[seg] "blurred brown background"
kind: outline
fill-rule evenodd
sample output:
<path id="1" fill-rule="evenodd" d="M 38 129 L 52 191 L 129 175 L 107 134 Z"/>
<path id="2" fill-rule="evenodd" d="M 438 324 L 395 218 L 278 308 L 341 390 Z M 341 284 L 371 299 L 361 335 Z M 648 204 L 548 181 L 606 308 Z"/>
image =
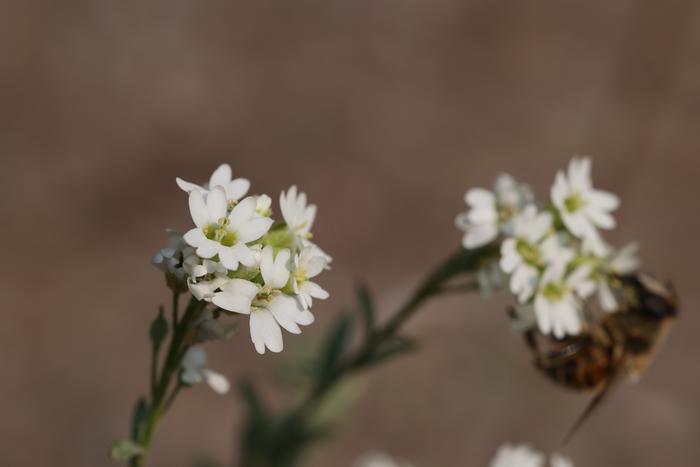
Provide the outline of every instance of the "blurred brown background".
<path id="1" fill-rule="evenodd" d="M 106 466 L 109 441 L 126 435 L 132 402 L 146 387 L 148 345 L 145 331 L 159 303 L 169 299 L 160 275 L 148 262 L 163 240 L 165 227 L 188 228 L 186 197 L 175 187 L 174 176 L 203 182 L 220 162 L 231 162 L 235 174 L 252 179 L 254 192 L 277 193 L 295 182 L 320 206 L 315 238 L 335 259 L 333 271 L 321 277 L 332 298 L 314 307 L 319 321 L 301 337 L 285 336 L 286 346 L 300 346 L 320 336 L 343 305 L 352 302 L 352 281 L 364 277 L 373 285 L 384 313 L 390 312 L 427 269 L 460 244 L 453 222 L 467 187 L 489 185 L 500 170 L 530 182 L 543 198 L 556 171 L 574 154 L 593 154 L 595 184 L 623 196 L 618 228 L 609 238 L 616 243 L 639 239 L 647 269 L 675 281 L 683 302 L 683 316 L 647 377 L 639 385 L 621 387 L 565 451 L 580 466 L 696 466 L 700 464 L 700 418 L 698 242 L 700 75 L 700 9 L 693 0 L 587 2 L 455 1 L 169 1 L 4 2 L 0 16 L 0 138 L 4 266 L 0 271 L 3 323 L 0 327 L 0 464 L 10 466 Z M 334 440 L 319 447 L 308 460 L 309 467 L 349 466 L 364 451 L 381 448 L 420 467 L 485 466 L 502 441 L 528 441 L 543 450 L 552 449 L 588 399 L 553 387 L 532 370 L 521 340 L 510 332 L 504 311 L 508 296 L 491 299 L 452 297 L 435 301 L 406 330 L 422 341 L 422 350 L 361 379 L 362 396 Z M 185 393 L 165 422 L 154 446 L 153 466 L 191 466 L 198 458 L 231 465 L 242 408 L 234 396 L 220 398 L 203 386 Z M 251 377 L 271 395 L 280 393 L 275 374 L 286 356 L 255 355 L 246 327 L 233 342 L 209 345 L 212 366 L 232 378 Z"/>

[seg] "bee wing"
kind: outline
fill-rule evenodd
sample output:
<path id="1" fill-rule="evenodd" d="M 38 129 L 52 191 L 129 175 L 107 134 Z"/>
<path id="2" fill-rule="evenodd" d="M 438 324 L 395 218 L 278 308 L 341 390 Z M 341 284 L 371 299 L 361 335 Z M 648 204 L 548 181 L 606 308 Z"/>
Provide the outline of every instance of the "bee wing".
<path id="1" fill-rule="evenodd" d="M 605 398 L 609 394 L 611 390 L 621 378 L 622 373 L 619 363 L 615 368 L 612 373 L 603 386 L 595 395 L 583 411 L 576 420 L 563 439 L 561 443 L 562 447 L 567 444 L 578 430 Z"/>

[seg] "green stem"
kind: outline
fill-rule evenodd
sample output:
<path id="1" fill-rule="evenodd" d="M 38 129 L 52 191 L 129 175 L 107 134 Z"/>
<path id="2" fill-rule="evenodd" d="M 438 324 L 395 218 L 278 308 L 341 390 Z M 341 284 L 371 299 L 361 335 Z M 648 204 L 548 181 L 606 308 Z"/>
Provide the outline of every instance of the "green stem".
<path id="1" fill-rule="evenodd" d="M 172 393 L 167 398 L 168 390 L 172 383 L 173 377 L 177 377 L 182 356 L 189 346 L 186 341 L 187 334 L 194 320 L 206 304 L 197 300 L 193 297 L 190 301 L 182 318 L 174 328 L 173 333 L 160 377 L 152 387 L 151 398 L 147 415 L 140 430 L 136 441 L 143 449 L 142 453 L 131 460 L 131 467 L 144 467 L 149 449 L 159 422 L 166 412 L 179 392 L 180 384 L 176 386 Z M 173 298 L 173 317 L 177 317 L 177 293 Z"/>

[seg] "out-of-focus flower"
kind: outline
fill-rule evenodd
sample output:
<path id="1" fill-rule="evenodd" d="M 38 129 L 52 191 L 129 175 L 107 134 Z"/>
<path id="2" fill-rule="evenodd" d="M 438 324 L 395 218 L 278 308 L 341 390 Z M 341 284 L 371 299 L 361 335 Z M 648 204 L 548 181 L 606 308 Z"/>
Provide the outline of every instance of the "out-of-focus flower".
<path id="1" fill-rule="evenodd" d="M 323 300 L 329 297 L 329 293 L 316 283 L 310 280 L 322 272 L 327 267 L 327 258 L 320 253 L 318 248 L 306 247 L 294 258 L 295 264 L 295 270 L 292 279 L 293 289 L 298 295 L 304 309 L 309 309 L 312 305 L 312 299 L 315 298 Z"/>
<path id="2" fill-rule="evenodd" d="M 482 188 L 470 189 L 465 195 L 465 202 L 469 206 L 469 210 L 458 215 L 455 220 L 457 227 L 465 232 L 463 239 L 463 246 L 468 249 L 473 249 L 487 244 L 494 240 L 500 232 L 507 234 L 512 230 L 510 222 L 514 216 L 518 214 L 523 207 L 532 200 L 532 195 L 528 186 L 516 182 L 511 176 L 503 174 L 497 178 L 493 192 Z"/>
<path id="3" fill-rule="evenodd" d="M 496 455 L 490 464 L 490 467 L 544 467 L 546 463 L 546 459 L 545 455 L 525 444 L 515 445 L 505 444 L 499 448 Z M 551 467 L 574 467 L 572 461 L 562 455 L 555 453 L 550 456 L 550 463 Z"/>
<path id="4" fill-rule="evenodd" d="M 194 253 L 194 249 L 187 245 L 179 232 L 167 229 L 168 241 L 167 245 L 156 253 L 151 260 L 152 264 L 161 270 L 166 274 L 166 281 L 169 287 L 178 292 L 182 292 L 187 290 L 187 272 L 184 266 L 185 258 Z"/>
<path id="5" fill-rule="evenodd" d="M 254 263 L 253 253 L 246 244 L 262 237 L 269 229 L 273 222 L 270 218 L 258 216 L 255 211 L 256 205 L 256 199 L 252 197 L 245 198 L 228 212 L 226 196 L 222 188 L 217 186 L 211 190 L 205 201 L 200 190 L 191 191 L 189 197 L 189 203 L 191 215 L 196 227 L 187 232 L 184 237 L 185 241 L 191 246 L 196 248 L 196 254 L 203 258 L 212 258 L 218 255 L 219 260 L 227 269 L 235 271 L 240 263 L 251 267 Z"/>
<path id="6" fill-rule="evenodd" d="M 581 298 L 585 298 L 593 292 L 595 287 L 590 278 L 591 269 L 589 265 L 581 265 L 573 271 L 567 274 L 568 261 L 566 257 L 562 257 L 562 259 L 551 263 L 544 272 L 541 278 L 534 304 L 534 309 L 539 329 L 544 334 L 553 333 L 555 337 L 562 338 L 566 335 L 578 335 L 582 329 L 580 313 L 581 305 Z"/>
<path id="7" fill-rule="evenodd" d="M 408 463 L 396 461 L 386 454 L 379 452 L 371 452 L 364 455 L 356 462 L 355 467 L 412 467 Z"/>
<path id="8" fill-rule="evenodd" d="M 490 467 L 543 467 L 545 462 L 545 458 L 543 454 L 524 444 L 516 445 L 505 444 L 499 448 L 494 459 L 490 462 Z"/>
<path id="9" fill-rule="evenodd" d="M 310 311 L 304 310 L 298 300 L 284 292 L 290 275 L 288 264 L 290 260 L 290 250 L 282 249 L 274 256 L 272 247 L 266 246 L 262 251 L 260 270 L 263 281 L 263 285 L 243 279 L 232 279 L 221 287 L 221 291 L 214 296 L 213 303 L 225 310 L 250 315 L 250 328 L 251 338 L 257 351 L 262 354 L 266 348 L 273 352 L 280 352 L 284 348 L 280 326 L 295 335 L 301 332 L 299 325 L 307 325 L 313 322 L 314 318 Z"/>
<path id="10" fill-rule="evenodd" d="M 207 358 L 205 350 L 200 346 L 192 346 L 186 352 L 181 363 L 182 370 L 181 377 L 182 382 L 189 385 L 193 385 L 205 381 L 213 390 L 219 394 L 224 394 L 229 391 L 230 385 L 226 377 L 218 373 L 206 368 Z"/>
<path id="11" fill-rule="evenodd" d="M 550 456 L 550 461 L 551 467 L 574 467 L 573 462 L 568 458 L 560 454 L 555 453 Z"/>
<path id="12" fill-rule="evenodd" d="M 307 204 L 307 198 L 306 193 L 298 191 L 295 185 L 285 192 L 281 193 L 279 202 L 281 211 L 288 228 L 294 235 L 299 245 L 304 245 L 306 240 L 312 238 L 311 231 L 315 218 L 317 207 L 312 204 Z"/>
<path id="13" fill-rule="evenodd" d="M 611 214 L 619 205 L 619 199 L 614 194 L 593 188 L 590 174 L 591 164 L 590 157 L 573 158 L 569 165 L 567 175 L 562 171 L 557 173 L 554 184 L 551 189 L 551 200 L 558 210 L 564 223 L 571 233 L 580 238 L 595 236 L 597 228 L 610 229 L 615 226 L 615 220 Z"/>
<path id="14" fill-rule="evenodd" d="M 534 205 L 528 205 L 522 212 L 513 219 L 513 237 L 506 238 L 501 245 L 501 254 L 500 265 L 504 272 L 510 274 L 510 290 L 517 295 L 520 303 L 524 303 L 530 299 L 534 293 L 539 275 L 539 269 L 544 266 L 544 259 L 541 252 L 540 244 L 545 236 L 549 233 L 552 222 L 552 215 L 547 212 L 538 212 Z"/>
<path id="15" fill-rule="evenodd" d="M 228 201 L 237 201 L 247 194 L 250 186 L 249 180 L 242 178 L 233 179 L 231 167 L 227 164 L 222 164 L 213 172 L 210 178 L 209 183 L 202 186 L 185 181 L 179 177 L 175 179 L 177 184 L 184 192 L 190 193 L 195 190 L 200 191 L 205 198 L 211 189 L 218 186 L 223 188 Z"/>

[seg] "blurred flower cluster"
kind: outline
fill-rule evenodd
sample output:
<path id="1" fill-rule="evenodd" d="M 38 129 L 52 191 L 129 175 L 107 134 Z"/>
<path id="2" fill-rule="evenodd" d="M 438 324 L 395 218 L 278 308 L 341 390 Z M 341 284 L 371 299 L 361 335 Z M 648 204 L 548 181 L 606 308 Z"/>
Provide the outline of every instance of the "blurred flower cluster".
<path id="1" fill-rule="evenodd" d="M 562 455 L 557 453 L 552 454 L 549 458 L 549 464 L 546 463 L 547 458 L 544 454 L 532 448 L 526 444 L 510 445 L 512 444 L 504 444 L 499 448 L 494 457 L 489 464 L 490 467 L 545 467 L 548 465 L 552 467 L 574 467 L 573 461 Z M 355 464 L 356 467 L 411 467 L 411 464 L 397 461 L 386 454 L 381 452 L 372 452 L 364 455 Z"/>
<path id="2" fill-rule="evenodd" d="M 211 338 L 225 338 L 229 331 L 216 321 L 221 311 L 249 315 L 250 335 L 256 350 L 262 354 L 266 349 L 279 353 L 284 347 L 281 328 L 298 335 L 302 327 L 311 324 L 315 319 L 310 310 L 314 299 L 327 299 L 328 293 L 315 282 L 315 277 L 330 266 L 331 258 L 312 242 L 312 230 L 317 206 L 307 203 L 306 195 L 294 186 L 280 195 L 279 202 L 282 219 L 273 220 L 272 199 L 267 195 L 248 195 L 250 181 L 241 178 L 233 179 L 230 165 L 224 164 L 215 170 L 208 183 L 201 186 L 178 178 L 177 185 L 188 194 L 189 210 L 194 226 L 183 235 L 169 230 L 169 243 L 154 256 L 153 263 L 165 272 L 169 287 L 180 293 L 189 290 L 196 299 L 214 304 L 198 322 L 198 331 Z M 200 380 L 196 371 L 186 371 L 191 381 Z M 202 361 L 198 353 L 192 359 L 196 362 Z"/>
<path id="3" fill-rule="evenodd" d="M 601 310 L 614 313 L 618 306 L 612 289 L 618 276 L 630 273 L 639 267 L 635 243 L 616 250 L 603 239 L 600 231 L 615 228 L 616 222 L 612 214 L 619 206 L 619 199 L 614 194 L 594 188 L 591 178 L 591 160 L 587 157 L 575 158 L 569 163 L 568 170 L 557 172 L 547 203 L 537 204 L 530 188 L 507 175 L 498 176 L 493 191 L 479 188 L 469 189 L 464 198 L 470 210 L 457 216 L 456 225 L 464 231 L 463 246 L 468 249 L 474 249 L 498 241 L 500 245 L 500 254 L 496 262 L 483 267 L 490 273 L 480 275 L 484 288 L 505 281 L 519 303 L 518 314 L 525 327 L 536 323 L 541 333 L 559 338 L 580 333 L 586 322 L 583 316 L 583 304 L 586 299 L 597 294 Z"/>

